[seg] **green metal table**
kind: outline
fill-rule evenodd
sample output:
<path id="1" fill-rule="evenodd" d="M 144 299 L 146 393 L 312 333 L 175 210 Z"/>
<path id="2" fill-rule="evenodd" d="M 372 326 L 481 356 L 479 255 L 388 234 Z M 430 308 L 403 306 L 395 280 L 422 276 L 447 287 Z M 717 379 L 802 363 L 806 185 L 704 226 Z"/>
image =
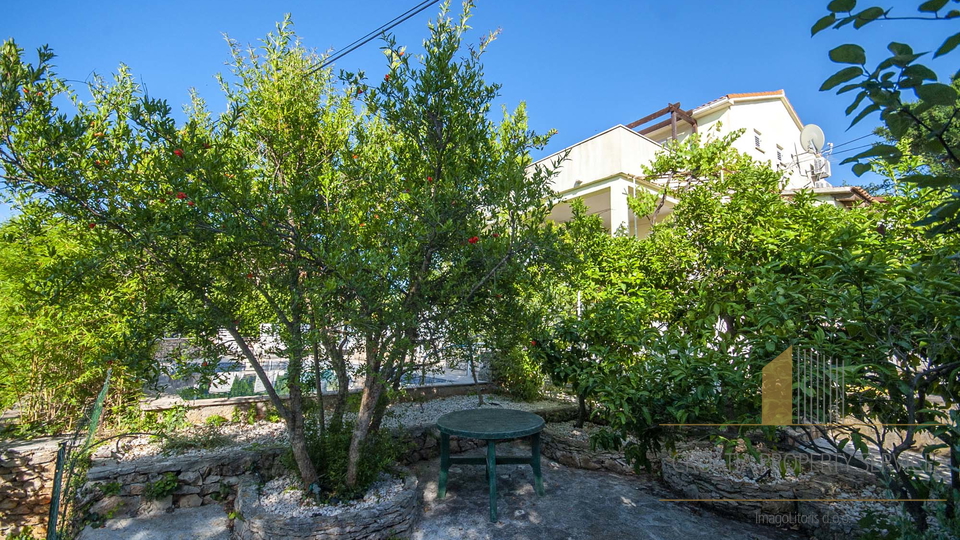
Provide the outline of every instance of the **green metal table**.
<path id="1" fill-rule="evenodd" d="M 534 473 L 536 491 L 540 496 L 544 494 L 540 462 L 540 433 L 544 426 L 544 420 L 538 415 L 520 410 L 484 408 L 452 412 L 441 416 L 437 421 L 437 426 L 441 434 L 441 457 L 438 487 L 438 498 L 444 498 L 450 464 L 485 464 L 490 497 L 490 521 L 497 522 L 496 485 L 496 464 L 530 464 Z M 487 457 L 450 457 L 449 442 L 451 434 L 461 437 L 487 440 Z M 530 457 L 497 457 L 495 447 L 497 441 L 532 436 L 532 451 Z"/>

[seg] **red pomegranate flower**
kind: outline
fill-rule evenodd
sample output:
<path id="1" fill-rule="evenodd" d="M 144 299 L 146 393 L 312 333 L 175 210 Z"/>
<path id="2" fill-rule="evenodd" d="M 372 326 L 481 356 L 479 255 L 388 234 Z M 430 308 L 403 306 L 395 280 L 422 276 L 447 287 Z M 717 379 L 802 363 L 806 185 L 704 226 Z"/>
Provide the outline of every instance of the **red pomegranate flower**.
<path id="1" fill-rule="evenodd" d="M 181 199 L 181 200 L 186 198 L 186 196 L 184 192 L 177 192 L 176 197 L 178 198 L 176 199 Z"/>
<path id="2" fill-rule="evenodd" d="M 358 155 L 357 154 L 353 154 L 352 157 L 353 160 L 358 159 Z"/>
<path id="3" fill-rule="evenodd" d="M 500 234 L 498 233 L 492 233 L 492 237 L 496 238 L 500 237 Z"/>
<path id="4" fill-rule="evenodd" d="M 530 344 L 532 345 L 530 346 L 535 346 L 537 345 L 537 341 L 535 340 L 531 340 Z"/>
<path id="5" fill-rule="evenodd" d="M 476 244 L 479 240 L 480 239 L 476 236 L 474 236 L 470 238 L 469 237 L 468 242 L 471 244 Z"/>
<path id="6" fill-rule="evenodd" d="M 179 158 L 183 158 L 184 156 L 184 152 L 180 149 L 176 149 L 172 152 Z"/>
<path id="7" fill-rule="evenodd" d="M 89 223 L 89 228 L 92 229 L 96 227 L 96 223 Z"/>
<path id="8" fill-rule="evenodd" d="M 252 273 L 248 273 L 247 275 L 246 273 L 246 277 L 249 279 L 252 279 L 254 277 Z"/>
<path id="9" fill-rule="evenodd" d="M 196 204 L 192 201 L 189 201 L 187 202 L 188 206 L 193 206 Z"/>
<path id="10" fill-rule="evenodd" d="M 428 176 L 427 179 L 428 182 L 432 182 L 433 180 L 432 176 Z"/>

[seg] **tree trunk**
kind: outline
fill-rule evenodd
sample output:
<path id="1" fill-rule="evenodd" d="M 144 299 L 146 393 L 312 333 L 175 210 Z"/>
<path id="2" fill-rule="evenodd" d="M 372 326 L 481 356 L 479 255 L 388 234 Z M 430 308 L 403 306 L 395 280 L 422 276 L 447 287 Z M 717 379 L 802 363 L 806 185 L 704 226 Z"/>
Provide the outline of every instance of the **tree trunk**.
<path id="1" fill-rule="evenodd" d="M 356 486 L 360 453 L 370 431 L 371 422 L 373 418 L 374 412 L 384 388 L 376 373 L 369 373 L 365 381 L 358 415 L 349 446 L 346 476 L 346 484 L 350 487 Z"/>
<path id="2" fill-rule="evenodd" d="M 574 427 L 582 428 L 586 419 L 587 415 L 587 411 L 585 401 L 586 397 L 584 392 L 580 392 L 577 396 L 578 404 L 578 414 L 576 422 Z"/>
<path id="3" fill-rule="evenodd" d="M 299 385 L 290 385 L 290 417 L 286 424 L 292 450 L 304 487 L 308 488 L 317 483 L 318 479 L 316 468 L 311 459 L 308 452 L 304 428 L 304 421 L 301 391 Z"/>
<path id="4" fill-rule="evenodd" d="M 322 440 L 325 429 L 325 414 L 322 387 L 322 381 L 320 363 L 320 345 L 315 339 L 312 345 L 313 353 L 313 367 L 315 382 L 315 387 L 318 411 L 317 412 L 319 425 L 318 426 L 319 434 Z"/>
<path id="5" fill-rule="evenodd" d="M 322 334 L 322 344 L 331 362 L 338 383 L 337 396 L 331 420 L 331 425 L 342 425 L 344 414 L 349 393 L 349 376 L 347 370 L 347 364 L 344 352 L 344 341 L 338 342 L 328 330 Z"/>

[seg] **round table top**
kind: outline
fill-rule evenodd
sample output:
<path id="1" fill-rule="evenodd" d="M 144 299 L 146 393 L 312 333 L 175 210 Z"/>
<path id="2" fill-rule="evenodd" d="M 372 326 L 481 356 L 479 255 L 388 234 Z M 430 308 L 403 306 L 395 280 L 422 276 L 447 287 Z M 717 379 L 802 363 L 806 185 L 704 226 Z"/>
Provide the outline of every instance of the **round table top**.
<path id="1" fill-rule="evenodd" d="M 479 439 L 494 440 L 522 437 L 540 432 L 544 426 L 544 420 L 536 414 L 512 409 L 484 408 L 464 410 L 448 413 L 440 417 L 437 421 L 437 428 L 445 434 Z"/>

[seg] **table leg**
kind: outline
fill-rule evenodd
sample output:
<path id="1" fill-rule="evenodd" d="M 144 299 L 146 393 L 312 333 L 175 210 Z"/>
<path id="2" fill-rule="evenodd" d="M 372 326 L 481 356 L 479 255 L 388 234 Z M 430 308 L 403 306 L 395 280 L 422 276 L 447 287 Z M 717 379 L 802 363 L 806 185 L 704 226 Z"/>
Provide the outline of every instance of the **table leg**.
<path id="1" fill-rule="evenodd" d="M 541 471 L 540 458 L 541 451 L 540 446 L 540 433 L 533 434 L 531 445 L 532 449 L 531 464 L 534 474 L 536 491 L 539 496 L 544 495 L 544 490 Z"/>
<path id="2" fill-rule="evenodd" d="M 440 450 L 440 471 L 439 476 L 437 497 L 441 499 L 445 497 L 449 466 L 450 465 L 449 444 L 449 435 L 445 433 L 441 433 Z"/>
<path id="3" fill-rule="evenodd" d="M 496 460 L 495 441 L 488 439 L 487 446 L 487 464 L 489 488 L 490 518 L 491 522 L 497 522 L 497 491 L 496 482 L 497 478 L 496 471 Z"/>

